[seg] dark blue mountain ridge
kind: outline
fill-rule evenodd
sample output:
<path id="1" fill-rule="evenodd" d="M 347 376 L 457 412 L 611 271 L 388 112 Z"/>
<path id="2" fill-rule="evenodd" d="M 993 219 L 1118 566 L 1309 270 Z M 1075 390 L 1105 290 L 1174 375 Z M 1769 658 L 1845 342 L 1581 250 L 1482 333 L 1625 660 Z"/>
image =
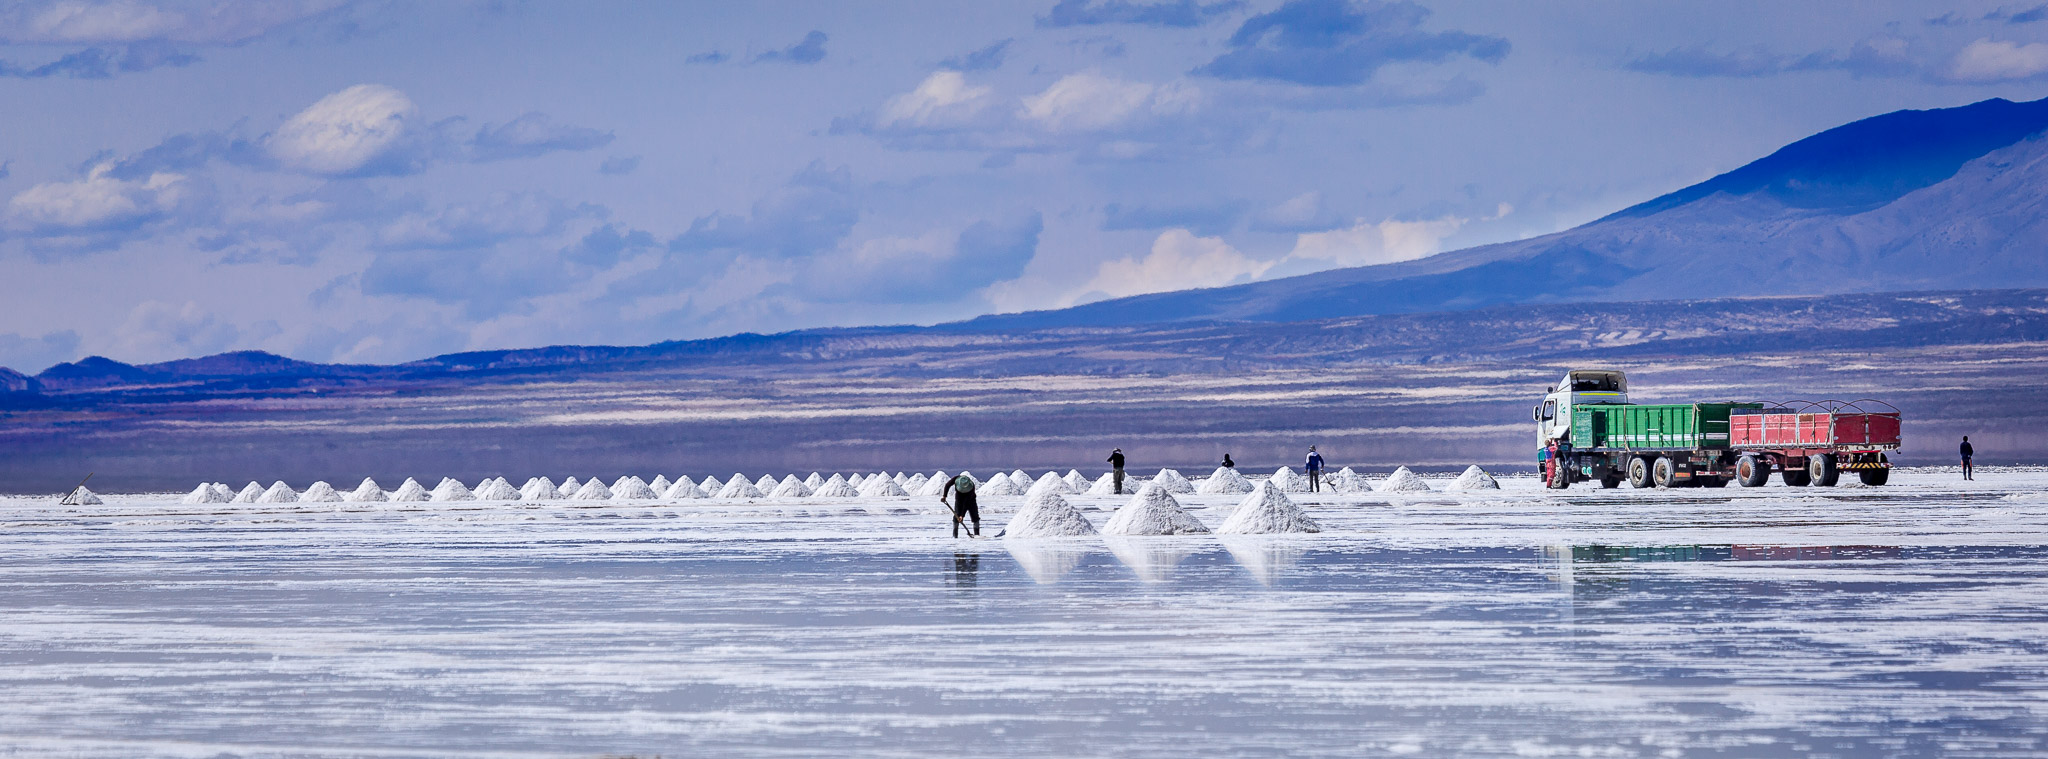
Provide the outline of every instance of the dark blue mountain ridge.
<path id="1" fill-rule="evenodd" d="M 2019 103 L 1996 99 L 1956 108 L 1888 113 L 1822 132 L 1727 173 L 1566 231 L 1524 240 L 1453 251 L 1413 261 L 1335 270 L 1233 286 L 1132 296 L 1064 309 L 985 316 L 941 327 L 980 330 L 1204 320 L 1278 321 L 1463 309 L 1503 304 L 2022 287 L 2048 285 L 2048 261 L 2038 254 L 2048 243 L 2041 200 L 2048 185 L 2048 148 L 2037 135 L 2048 127 L 2048 99 Z"/>

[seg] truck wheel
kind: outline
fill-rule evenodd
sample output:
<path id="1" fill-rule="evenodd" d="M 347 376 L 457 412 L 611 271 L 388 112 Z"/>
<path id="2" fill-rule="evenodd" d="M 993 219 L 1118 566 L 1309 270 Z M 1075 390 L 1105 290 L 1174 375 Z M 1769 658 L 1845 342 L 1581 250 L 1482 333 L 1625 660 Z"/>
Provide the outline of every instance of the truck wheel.
<path id="1" fill-rule="evenodd" d="M 1634 457 L 1629 460 L 1627 479 L 1633 488 L 1647 488 L 1653 486 L 1650 466 L 1647 459 L 1640 457 Z"/>
<path id="2" fill-rule="evenodd" d="M 1806 469 L 1799 467 L 1787 467 L 1781 470 L 1781 474 L 1784 484 L 1789 487 L 1804 487 L 1809 485 L 1810 479 Z"/>
<path id="3" fill-rule="evenodd" d="M 1866 486 L 1884 486 L 1888 481 L 1890 469 L 1877 469 L 1861 470 L 1857 472 L 1859 480 Z"/>
<path id="4" fill-rule="evenodd" d="M 1765 486 L 1768 482 L 1771 468 L 1767 461 L 1754 455 L 1743 455 L 1738 461 L 1736 467 L 1736 477 L 1739 484 L 1746 488 Z"/>
<path id="5" fill-rule="evenodd" d="M 1661 488 L 1669 488 L 1674 486 L 1674 480 L 1675 468 L 1671 460 L 1667 457 L 1659 457 L 1653 467 L 1653 478 L 1656 485 Z"/>
<path id="6" fill-rule="evenodd" d="M 1546 480 L 1546 488 L 1560 490 L 1569 488 L 1569 469 L 1560 461 L 1553 459 L 1546 462 L 1549 470 Z"/>
<path id="7" fill-rule="evenodd" d="M 1821 454 L 1809 457 L 1808 464 L 1808 475 L 1812 485 L 1822 487 L 1832 487 L 1838 484 L 1839 478 L 1839 472 L 1834 454 Z"/>

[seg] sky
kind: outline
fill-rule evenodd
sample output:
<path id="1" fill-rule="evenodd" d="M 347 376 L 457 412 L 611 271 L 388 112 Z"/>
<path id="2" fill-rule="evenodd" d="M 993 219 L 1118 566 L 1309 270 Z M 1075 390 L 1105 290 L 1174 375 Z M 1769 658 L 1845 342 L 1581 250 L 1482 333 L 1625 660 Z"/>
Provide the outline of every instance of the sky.
<path id="1" fill-rule="evenodd" d="M 927 323 L 1403 260 L 1558 231 L 1736 167 L 1813 132 L 1887 111 L 2048 96 L 2048 5 L 1967 2 L 1429 3 L 1334 0 L 1098 0 L 688 3 L 0 1 L 0 365 L 27 372 L 94 354 L 137 364 L 251 348 L 319 362 L 395 363 L 453 351 L 565 344 L 627 344 L 818 327 Z"/>

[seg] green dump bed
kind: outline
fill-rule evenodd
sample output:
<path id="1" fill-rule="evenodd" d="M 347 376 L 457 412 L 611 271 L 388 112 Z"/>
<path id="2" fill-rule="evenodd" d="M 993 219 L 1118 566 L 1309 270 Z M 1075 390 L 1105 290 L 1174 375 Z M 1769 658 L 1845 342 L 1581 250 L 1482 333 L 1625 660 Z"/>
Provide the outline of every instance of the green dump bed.
<path id="1" fill-rule="evenodd" d="M 1595 405 L 1574 407 L 1572 442 L 1577 449 L 1679 450 L 1728 448 L 1731 412 L 1736 409 L 1761 409 L 1761 403 L 1709 403 L 1653 405 Z"/>

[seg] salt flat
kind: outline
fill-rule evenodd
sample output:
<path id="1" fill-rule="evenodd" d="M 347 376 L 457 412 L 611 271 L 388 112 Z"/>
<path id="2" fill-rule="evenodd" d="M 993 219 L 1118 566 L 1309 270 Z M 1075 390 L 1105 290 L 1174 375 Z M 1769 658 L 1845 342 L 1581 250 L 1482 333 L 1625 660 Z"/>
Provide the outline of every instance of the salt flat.
<path id="1" fill-rule="evenodd" d="M 898 756 L 2035 756 L 2048 750 L 2048 471 L 1983 469 L 1973 484 L 1943 470 L 1902 470 L 1887 487 L 1545 492 L 1530 478 L 1504 478 L 1502 492 L 1294 496 L 1326 529 L 1309 536 L 953 541 L 932 500 L 179 505 L 176 496 L 107 496 L 104 506 L 58 507 L 52 499 L 0 498 L 0 756 L 119 757 L 771 756 L 832 754 Z M 1213 529 L 1237 495 L 1177 497 Z M 1069 496 L 1099 528 L 1122 499 Z M 1020 499 L 997 499 L 985 512 L 992 535 Z"/>

